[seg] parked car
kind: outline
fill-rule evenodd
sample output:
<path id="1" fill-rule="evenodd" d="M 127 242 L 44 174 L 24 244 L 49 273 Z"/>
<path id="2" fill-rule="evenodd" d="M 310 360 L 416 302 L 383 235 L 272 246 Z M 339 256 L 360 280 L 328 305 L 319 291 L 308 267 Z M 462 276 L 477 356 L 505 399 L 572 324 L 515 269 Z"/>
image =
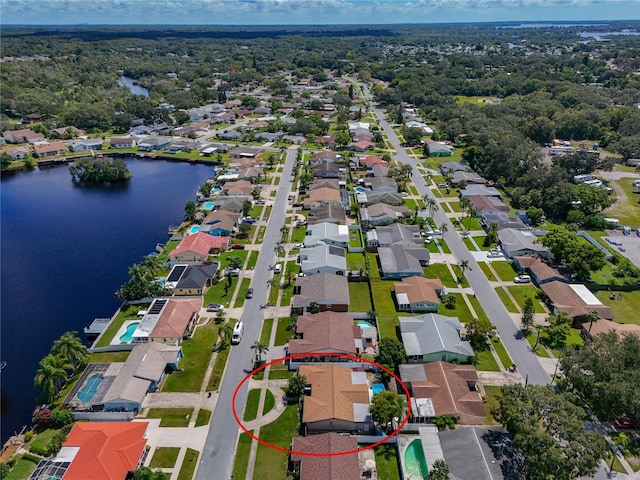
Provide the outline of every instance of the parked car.
<path id="1" fill-rule="evenodd" d="M 246 293 L 246 299 L 251 299 L 253 296 L 253 292 L 254 292 L 253 288 L 249 288 Z"/>
<path id="2" fill-rule="evenodd" d="M 240 272 L 240 270 L 239 268 L 235 268 L 227 267 L 223 272 L 224 276 L 230 276 L 235 277 L 239 276 Z"/>
<path id="3" fill-rule="evenodd" d="M 259 199 L 258 201 L 257 199 L 255 203 L 259 205 L 262 205 L 266 203 L 265 200 Z"/>
<path id="4" fill-rule="evenodd" d="M 304 247 L 304 244 L 302 243 L 296 243 L 298 244 L 293 244 L 292 248 L 295 249 L 300 249 Z"/>
<path id="5" fill-rule="evenodd" d="M 293 206 L 295 208 L 299 208 L 303 206 L 303 203 L 297 202 L 299 203 L 293 203 L 292 207 Z"/>
<path id="6" fill-rule="evenodd" d="M 528 283 L 531 281 L 531 277 L 528 275 L 519 275 L 515 277 L 513 281 L 516 283 Z"/>
<path id="7" fill-rule="evenodd" d="M 626 416 L 622 416 L 617 419 L 614 421 L 616 427 L 622 429 L 636 429 L 640 426 L 630 418 Z"/>
<path id="8" fill-rule="evenodd" d="M 400 195 L 402 197 L 407 197 L 410 195 L 406 192 L 401 192 Z"/>
<path id="9" fill-rule="evenodd" d="M 491 250 L 487 252 L 487 257 L 490 258 L 501 258 L 504 256 L 502 252 L 494 250 Z"/>
<path id="10" fill-rule="evenodd" d="M 242 223 L 245 223 L 252 224 L 256 221 L 250 216 L 249 216 L 242 218 Z"/>
<path id="11" fill-rule="evenodd" d="M 243 244 L 231 244 L 230 248 L 233 249 L 238 249 L 243 250 L 245 249 L 245 245 Z"/>
<path id="12" fill-rule="evenodd" d="M 437 187 L 440 188 L 447 188 L 448 186 L 448 184 L 444 182 L 439 182 L 441 183 L 437 183 Z"/>
<path id="13" fill-rule="evenodd" d="M 220 304 L 212 303 L 207 306 L 207 312 L 215 312 L 224 310 L 224 306 Z"/>

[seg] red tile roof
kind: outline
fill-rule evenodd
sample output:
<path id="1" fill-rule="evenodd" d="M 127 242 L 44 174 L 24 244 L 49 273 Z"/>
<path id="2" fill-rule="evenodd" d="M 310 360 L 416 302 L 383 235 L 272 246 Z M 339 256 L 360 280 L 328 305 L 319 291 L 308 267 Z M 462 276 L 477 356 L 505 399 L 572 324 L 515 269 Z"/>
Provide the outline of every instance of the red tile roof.
<path id="1" fill-rule="evenodd" d="M 360 473 L 358 455 L 355 453 L 348 455 L 322 456 L 306 456 L 293 454 L 290 459 L 294 462 L 300 462 L 300 480 L 360 480 Z M 305 437 L 293 437 L 292 450 L 299 452 L 322 454 L 336 453 L 357 450 L 358 445 L 355 437 L 333 433 L 327 433 Z"/>
<path id="2" fill-rule="evenodd" d="M 298 318 L 296 328 L 297 334 L 302 334 L 302 338 L 289 340 L 289 354 L 329 351 L 339 351 L 355 355 L 356 349 L 354 338 L 361 338 L 360 328 L 355 325 L 352 315 L 327 311 L 320 313 L 302 316 Z"/>
<path id="3" fill-rule="evenodd" d="M 198 232 L 184 238 L 180 244 L 175 249 L 170 252 L 170 256 L 172 256 L 184 252 L 189 251 L 204 255 L 208 255 L 212 249 L 218 249 L 225 245 L 229 244 L 231 238 L 222 236 L 218 237 L 204 233 Z"/>
<path id="4" fill-rule="evenodd" d="M 171 298 L 162 312 L 156 324 L 150 334 L 148 338 L 182 338 L 194 314 L 198 312 L 202 306 L 202 297 L 195 298 Z"/>
<path id="5" fill-rule="evenodd" d="M 63 445 L 65 447 L 78 447 L 80 448 L 64 476 L 64 480 L 124 480 L 128 472 L 136 470 L 146 443 L 144 436 L 148 426 L 148 422 L 80 422 L 75 424 Z"/>

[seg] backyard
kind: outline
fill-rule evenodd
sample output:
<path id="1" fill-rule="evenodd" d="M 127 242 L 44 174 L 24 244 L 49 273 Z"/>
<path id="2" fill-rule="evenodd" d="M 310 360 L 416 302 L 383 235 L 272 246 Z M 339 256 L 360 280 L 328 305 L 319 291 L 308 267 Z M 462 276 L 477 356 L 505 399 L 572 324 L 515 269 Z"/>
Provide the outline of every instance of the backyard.
<path id="1" fill-rule="evenodd" d="M 367 282 L 348 282 L 350 302 L 349 311 L 354 312 L 368 312 L 372 310 L 371 299 L 369 285 Z"/>

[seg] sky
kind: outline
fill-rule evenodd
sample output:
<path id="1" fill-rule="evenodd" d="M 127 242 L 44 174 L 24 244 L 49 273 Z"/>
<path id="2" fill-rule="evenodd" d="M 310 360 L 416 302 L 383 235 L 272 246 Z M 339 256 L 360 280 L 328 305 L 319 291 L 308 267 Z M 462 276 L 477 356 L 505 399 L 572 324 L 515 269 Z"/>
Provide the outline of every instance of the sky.
<path id="1" fill-rule="evenodd" d="M 356 24 L 427 23 L 462 22 L 527 21 L 631 20 L 640 18 L 640 0 L 0 0 L 0 23 L 5 25 L 18 24 L 43 25 L 112 24 L 243 25 Z"/>

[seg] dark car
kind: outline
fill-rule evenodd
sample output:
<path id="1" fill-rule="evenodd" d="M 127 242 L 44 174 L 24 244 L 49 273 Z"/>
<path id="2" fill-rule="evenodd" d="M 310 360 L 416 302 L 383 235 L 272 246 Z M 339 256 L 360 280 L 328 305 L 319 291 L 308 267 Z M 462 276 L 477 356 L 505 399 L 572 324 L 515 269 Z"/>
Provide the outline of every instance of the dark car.
<path id="1" fill-rule="evenodd" d="M 249 288 L 246 293 L 246 299 L 251 299 L 253 296 L 253 288 Z"/>
<path id="2" fill-rule="evenodd" d="M 238 249 L 243 250 L 245 249 L 245 245 L 243 244 L 231 244 L 230 248 L 233 249 Z"/>

